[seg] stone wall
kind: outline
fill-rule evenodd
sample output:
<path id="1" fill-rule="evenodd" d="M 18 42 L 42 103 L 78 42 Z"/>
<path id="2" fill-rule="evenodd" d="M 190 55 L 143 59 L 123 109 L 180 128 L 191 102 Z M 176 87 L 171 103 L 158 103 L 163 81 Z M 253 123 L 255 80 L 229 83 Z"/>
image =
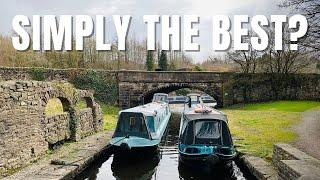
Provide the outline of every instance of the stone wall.
<path id="1" fill-rule="evenodd" d="M 19 67 L 0 67 L 0 81 L 15 80 L 40 80 L 37 78 L 42 78 L 42 80 L 52 81 L 53 80 L 61 80 L 70 81 L 76 76 L 87 73 L 91 69 L 80 69 L 82 68 L 74 69 L 59 69 L 37 68 L 31 68 L 27 67 L 23 68 Z M 96 70 L 96 71 L 104 76 L 106 76 L 116 78 L 116 73 L 117 72 L 113 71 Z"/>
<path id="2" fill-rule="evenodd" d="M 77 112 L 78 117 L 79 117 L 78 121 L 79 126 L 77 130 L 78 130 L 79 134 L 80 137 L 84 137 L 91 134 L 91 133 L 95 132 L 95 125 L 92 112 L 92 108 L 84 108 L 86 109 L 82 109 Z"/>
<path id="3" fill-rule="evenodd" d="M 230 104 L 234 104 L 248 102 L 261 102 L 275 100 L 320 100 L 320 74 L 254 74 L 248 75 L 238 74 L 234 74 L 228 78 L 228 80 L 224 83 L 225 91 L 230 94 L 223 99 L 228 99 Z"/>
<path id="4" fill-rule="evenodd" d="M 48 149 L 52 145 L 69 140 L 76 140 L 88 134 L 102 130 L 102 115 L 100 107 L 94 100 L 92 92 L 74 89 L 71 84 L 63 82 L 50 82 L 28 81 L 0 81 L 0 169 L 1 175 L 5 175 L 9 171 L 19 168 L 41 157 Z M 47 116 L 45 112 L 46 106 L 50 98 L 59 98 L 62 104 L 64 112 L 60 114 L 52 116 Z M 75 106 L 83 97 L 90 102 L 90 108 L 80 110 L 80 114 L 75 113 L 76 111 Z M 89 121 L 85 122 L 87 118 Z M 78 130 L 76 127 L 80 127 Z M 80 119 L 80 121 L 75 120 Z"/>
<path id="5" fill-rule="evenodd" d="M 55 116 L 50 116 L 45 118 L 45 122 L 43 123 L 45 132 L 45 140 L 50 144 L 48 145 L 53 145 L 60 141 L 69 140 L 71 136 L 70 127 L 70 114 L 67 112 L 62 113 L 64 114 L 53 115 Z"/>
<path id="6" fill-rule="evenodd" d="M 295 148 L 288 144 L 280 143 L 274 145 L 273 157 L 273 161 L 276 166 L 278 170 L 279 179 L 288 180 L 294 180 L 298 179 L 302 177 L 315 177 L 319 178 L 320 176 L 320 161 L 301 151 Z"/>
<path id="7" fill-rule="evenodd" d="M 232 73 L 210 72 L 184 72 L 180 71 L 168 72 L 127 71 L 112 71 L 96 70 L 95 72 L 101 77 L 112 81 L 115 86 L 111 88 L 116 92 L 112 92 L 112 97 L 117 96 L 116 100 L 121 108 L 125 108 L 132 107 L 143 103 L 149 100 L 153 93 L 160 92 L 170 92 L 182 88 L 193 88 L 198 89 L 216 98 L 219 106 L 227 106 L 240 103 L 260 102 L 276 100 L 315 100 L 320 101 L 320 74 L 268 74 L 262 73 L 252 74 Z M 43 68 L 39 69 L 31 68 L 0 68 L 0 80 L 23 79 L 37 79 L 39 75 L 44 80 L 65 80 L 72 82 L 79 75 L 84 75 L 93 70 L 79 69 L 47 69 Z M 99 92 L 97 90 L 94 97 L 105 97 L 109 93 L 100 85 L 108 83 L 108 81 L 90 86 L 91 80 L 83 84 L 93 88 L 100 87 Z"/>

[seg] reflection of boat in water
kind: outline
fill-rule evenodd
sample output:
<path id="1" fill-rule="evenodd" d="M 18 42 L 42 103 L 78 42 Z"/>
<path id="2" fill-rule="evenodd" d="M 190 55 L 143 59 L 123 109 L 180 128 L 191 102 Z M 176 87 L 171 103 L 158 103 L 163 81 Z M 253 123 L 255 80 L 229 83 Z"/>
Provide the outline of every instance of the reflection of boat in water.
<path id="1" fill-rule="evenodd" d="M 230 132 L 228 127 L 227 116 L 221 112 L 217 110 L 209 108 L 199 104 L 192 106 L 192 102 L 188 102 L 188 108 L 186 108 L 182 115 L 181 120 L 179 138 L 179 160 L 183 163 L 189 164 L 198 163 L 205 165 L 219 166 L 229 162 L 236 156 L 236 152 L 233 144 Z"/>
<path id="2" fill-rule="evenodd" d="M 155 94 L 153 102 L 140 106 L 120 111 L 119 113 L 119 117 L 116 129 L 112 139 L 109 143 L 115 148 L 126 151 L 132 149 L 153 148 L 158 146 L 164 133 L 171 115 L 167 101 L 167 94 Z"/>
<path id="3" fill-rule="evenodd" d="M 238 179 L 233 175 L 232 171 L 233 171 L 232 163 L 229 163 L 229 164 L 225 166 L 215 167 L 214 169 L 210 166 L 201 166 L 200 167 L 198 163 L 190 164 L 186 165 L 185 163 L 179 162 L 178 168 L 179 174 L 180 179 L 187 180 L 211 180 L 215 179 L 224 180 Z"/>
<path id="4" fill-rule="evenodd" d="M 113 174 L 113 176 L 117 179 L 124 179 L 129 180 L 133 179 L 142 180 L 151 180 L 156 171 L 156 168 L 160 160 L 159 155 L 159 151 L 158 150 L 156 154 L 155 152 L 152 156 L 153 157 L 135 156 L 127 157 L 114 155 L 113 160 L 111 167 Z"/>

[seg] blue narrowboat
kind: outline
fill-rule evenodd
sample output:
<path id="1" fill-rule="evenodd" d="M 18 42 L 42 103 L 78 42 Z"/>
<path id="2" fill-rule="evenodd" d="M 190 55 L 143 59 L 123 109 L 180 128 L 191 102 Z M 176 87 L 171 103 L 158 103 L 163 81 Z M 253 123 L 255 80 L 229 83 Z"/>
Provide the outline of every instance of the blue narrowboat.
<path id="1" fill-rule="evenodd" d="M 170 118 L 171 114 L 168 104 L 163 97 L 168 98 L 166 94 L 155 95 L 153 102 L 147 104 L 124 110 L 120 111 L 116 129 L 114 133 L 113 137 L 110 143 L 114 148 L 118 148 L 126 151 L 131 149 L 150 148 L 158 146 L 165 131 Z M 158 98 L 160 96 L 163 98 Z"/>
<path id="2" fill-rule="evenodd" d="M 181 119 L 181 123 L 179 135 L 179 143 L 178 147 L 179 153 L 179 159 L 180 163 L 187 164 L 191 164 L 200 163 L 203 165 L 209 165 L 218 166 L 221 164 L 227 163 L 235 157 L 237 153 L 233 145 L 232 138 L 228 127 L 228 123 L 227 116 L 223 113 L 217 110 L 199 104 L 194 107 L 189 106 L 183 113 Z"/>

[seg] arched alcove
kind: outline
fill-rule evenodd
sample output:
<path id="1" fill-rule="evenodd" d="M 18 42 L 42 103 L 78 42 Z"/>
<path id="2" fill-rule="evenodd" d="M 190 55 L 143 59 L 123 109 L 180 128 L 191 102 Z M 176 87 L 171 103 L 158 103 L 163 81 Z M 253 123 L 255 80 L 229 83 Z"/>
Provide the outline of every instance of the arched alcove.
<path id="1" fill-rule="evenodd" d="M 61 97 L 53 97 L 48 100 L 45 106 L 45 116 L 51 116 L 61 114 L 64 112 L 69 112 L 70 108 L 70 101 L 65 98 Z"/>
<path id="2" fill-rule="evenodd" d="M 67 98 L 61 97 L 53 97 L 49 99 L 48 99 L 45 106 L 45 117 L 43 122 L 43 126 L 45 129 L 45 139 L 48 143 L 48 148 L 50 149 L 54 149 L 59 145 L 64 143 L 64 141 L 69 140 L 71 136 L 71 128 L 70 124 L 71 116 L 71 103 Z"/>

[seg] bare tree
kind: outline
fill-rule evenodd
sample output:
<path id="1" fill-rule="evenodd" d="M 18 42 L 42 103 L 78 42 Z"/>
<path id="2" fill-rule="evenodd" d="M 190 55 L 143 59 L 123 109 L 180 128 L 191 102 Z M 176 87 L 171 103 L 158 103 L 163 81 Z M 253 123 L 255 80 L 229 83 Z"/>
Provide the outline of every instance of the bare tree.
<path id="1" fill-rule="evenodd" d="M 295 13 L 300 13 L 304 15 L 308 20 L 308 30 L 305 39 L 306 40 L 301 43 L 306 47 L 311 48 L 315 50 L 319 53 L 320 51 L 320 0 L 284 0 L 280 6 L 280 7 L 291 8 L 291 10 Z"/>
<path id="2" fill-rule="evenodd" d="M 274 45 L 274 28 L 270 27 L 266 30 L 268 34 L 269 38 L 269 44 L 268 48 L 264 51 L 263 55 L 259 59 L 259 64 L 264 72 L 273 73 L 280 73 L 284 74 L 293 73 L 297 73 L 301 72 L 312 63 L 311 58 L 310 52 L 307 48 L 303 46 L 299 46 L 298 50 L 294 51 L 290 49 L 290 31 L 287 24 L 284 26 L 283 37 L 283 50 L 275 50 Z"/>

